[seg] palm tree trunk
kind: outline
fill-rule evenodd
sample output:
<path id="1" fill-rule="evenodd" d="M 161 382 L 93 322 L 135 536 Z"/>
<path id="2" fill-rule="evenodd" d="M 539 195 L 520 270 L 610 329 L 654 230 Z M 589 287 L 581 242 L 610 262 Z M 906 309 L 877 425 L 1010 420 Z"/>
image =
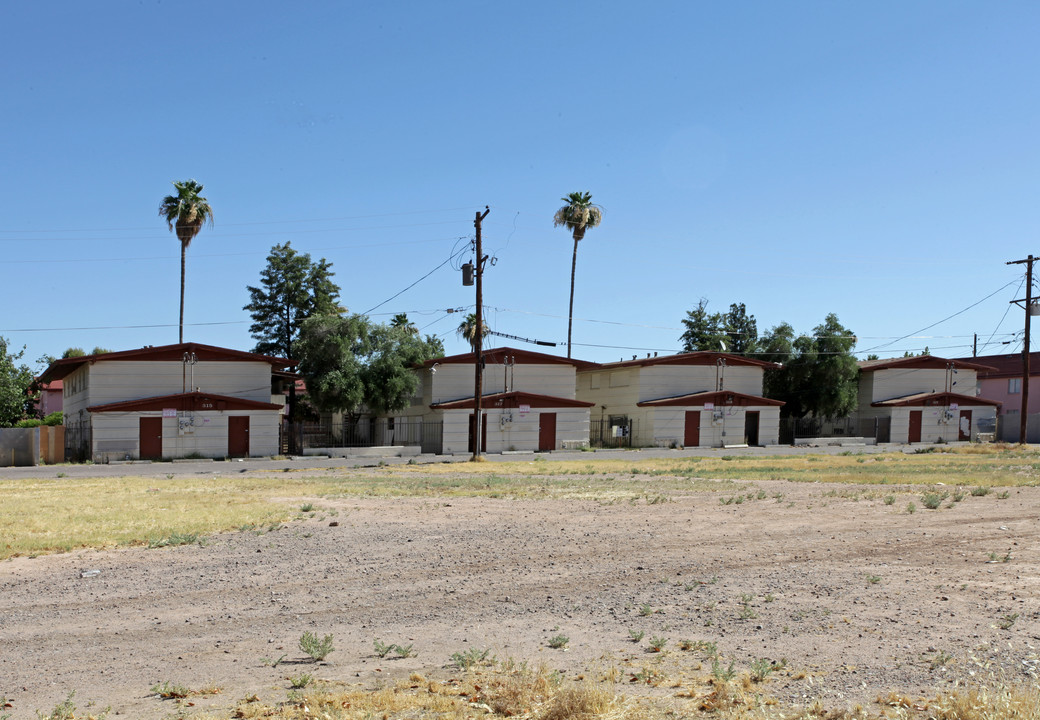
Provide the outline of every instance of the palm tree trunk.
<path id="1" fill-rule="evenodd" d="M 567 358 L 571 359 L 571 346 L 572 332 L 573 310 L 574 293 L 576 266 L 576 259 L 579 239 L 575 234 L 572 261 L 571 281 L 568 322 L 567 351 Z"/>
<path id="2" fill-rule="evenodd" d="M 186 247 L 182 241 L 181 246 L 180 301 L 179 322 L 179 343 L 183 343 L 183 329 L 185 282 L 185 263 Z"/>

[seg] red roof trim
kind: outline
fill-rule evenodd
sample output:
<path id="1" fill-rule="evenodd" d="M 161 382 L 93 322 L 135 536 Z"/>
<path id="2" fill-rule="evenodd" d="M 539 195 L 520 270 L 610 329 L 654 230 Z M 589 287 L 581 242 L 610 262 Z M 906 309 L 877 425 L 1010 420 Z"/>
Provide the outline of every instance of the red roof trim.
<path id="1" fill-rule="evenodd" d="M 486 409 L 517 408 L 522 404 L 535 408 L 591 408 L 595 403 L 518 391 L 506 393 L 497 393 L 482 396 L 482 408 Z M 454 409 L 472 409 L 476 406 L 473 397 L 458 400 L 431 404 L 431 409 L 445 410 Z"/>
<path id="2" fill-rule="evenodd" d="M 956 369 L 967 369 L 981 372 L 994 370 L 994 368 L 974 362 L 944 358 L 935 356 L 916 356 L 912 357 L 863 361 L 858 362 L 860 370 L 864 372 L 895 368 L 920 369 L 946 369 L 947 365 L 952 363 Z"/>
<path id="3" fill-rule="evenodd" d="M 926 406 L 943 406 L 955 403 L 967 406 L 978 406 L 982 405 L 999 407 L 1004 403 L 979 397 L 947 392 L 937 393 L 919 393 L 871 403 L 872 407 Z"/>
<path id="4" fill-rule="evenodd" d="M 62 379 L 83 365 L 104 361 L 181 361 L 185 352 L 194 352 L 198 361 L 224 361 L 228 362 L 239 361 L 266 362 L 274 369 L 278 369 L 296 366 L 296 361 L 287 359 L 196 343 L 182 343 L 172 345 L 148 347 L 131 350 L 55 360 L 39 378 L 41 382 Z"/>
<path id="5" fill-rule="evenodd" d="M 151 397 L 92 406 L 87 408 L 88 412 L 96 413 L 124 411 L 131 412 L 160 411 L 164 409 L 176 409 L 184 412 L 260 410 L 283 410 L 281 405 L 256 401 L 233 397 L 199 392 Z"/>
<path id="6" fill-rule="evenodd" d="M 777 400 L 730 391 L 708 391 L 639 402 L 637 407 L 690 406 L 698 406 L 708 402 L 723 406 L 783 406 L 785 402 Z"/>
<path id="7" fill-rule="evenodd" d="M 514 358 L 518 364 L 558 364 L 571 365 L 578 368 L 586 368 L 595 367 L 596 363 L 568 358 L 527 350 L 504 347 L 500 347 L 481 351 L 486 364 L 502 364 L 507 356 Z M 429 368 L 437 364 L 474 364 L 475 360 L 474 353 L 468 353 L 431 359 L 424 362 L 421 366 Z"/>
<path id="8" fill-rule="evenodd" d="M 719 359 L 725 359 L 727 366 L 754 366 L 766 368 L 778 368 L 780 364 L 729 353 L 717 352 L 698 351 L 672 355 L 601 364 L 599 367 L 606 369 L 658 365 L 705 366 L 715 365 Z"/>

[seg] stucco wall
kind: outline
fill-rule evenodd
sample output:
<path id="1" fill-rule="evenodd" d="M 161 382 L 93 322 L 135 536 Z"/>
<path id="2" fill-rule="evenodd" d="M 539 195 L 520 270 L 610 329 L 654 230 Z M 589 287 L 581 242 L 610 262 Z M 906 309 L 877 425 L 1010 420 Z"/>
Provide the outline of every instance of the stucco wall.
<path id="1" fill-rule="evenodd" d="M 555 449 L 587 446 L 589 438 L 589 411 L 584 408 L 533 408 L 523 416 L 517 409 L 490 409 L 485 411 L 487 418 L 487 436 L 486 453 L 497 453 L 510 450 L 538 450 L 539 413 L 556 413 L 556 438 Z M 443 420 L 443 454 L 464 454 L 469 452 L 469 419 L 473 410 L 448 410 L 441 413 Z"/>
<path id="2" fill-rule="evenodd" d="M 195 454 L 205 457 L 222 458 L 228 455 L 228 415 L 249 416 L 249 456 L 268 456 L 277 454 L 280 417 L 277 411 L 233 411 L 229 413 L 214 411 L 210 412 L 182 413 L 178 418 L 162 418 L 162 458 L 180 458 Z M 140 417 L 162 417 L 162 411 L 97 413 L 92 415 L 92 454 L 96 463 L 140 458 Z M 181 421 L 189 417 L 193 420 L 190 432 L 182 432 L 179 427 Z"/>

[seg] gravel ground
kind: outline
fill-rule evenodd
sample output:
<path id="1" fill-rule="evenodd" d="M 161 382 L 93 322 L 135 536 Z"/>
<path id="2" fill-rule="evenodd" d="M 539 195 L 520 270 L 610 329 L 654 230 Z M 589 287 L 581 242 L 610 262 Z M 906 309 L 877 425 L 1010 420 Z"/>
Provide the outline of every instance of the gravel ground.
<path id="1" fill-rule="evenodd" d="M 761 692 L 797 704 L 817 698 L 837 708 L 896 691 L 916 698 L 975 676 L 1025 681 L 1039 660 L 1033 649 L 1040 638 L 1038 559 L 1040 488 L 1011 489 L 1009 498 L 969 496 L 938 511 L 922 509 L 919 489 L 757 481 L 741 491 L 753 495 L 740 504 L 719 502 L 734 491 L 696 493 L 656 504 L 562 500 L 348 498 L 316 501 L 318 515 L 273 530 L 212 536 L 204 545 L 73 553 L 0 562 L 0 695 L 9 698 L 13 720 L 37 717 L 75 691 L 77 706 L 112 707 L 112 713 L 144 720 L 174 716 L 176 708 L 149 691 L 156 683 L 222 687 L 221 693 L 193 698 L 192 711 L 226 708 L 254 693 L 271 702 L 285 698 L 289 676 L 302 673 L 370 686 L 415 672 L 446 675 L 451 654 L 486 648 L 496 657 L 544 663 L 571 676 L 618 670 L 619 691 L 633 692 L 632 675 L 650 670 L 661 684 L 637 690 L 669 696 L 711 671 L 702 653 L 680 651 L 679 640 L 712 641 L 739 673 L 759 658 L 787 662 L 761 685 Z M 309 663 L 296 644 L 304 631 L 334 635 L 336 649 L 321 665 Z M 414 647 L 413 657 L 380 659 L 372 650 L 374 640 Z M 548 640 L 559 633 L 570 638 L 566 651 L 549 649 Z M 654 636 L 668 639 L 664 653 L 650 653 L 646 646 Z M 640 644 L 630 641 L 632 632 L 646 632 Z"/>

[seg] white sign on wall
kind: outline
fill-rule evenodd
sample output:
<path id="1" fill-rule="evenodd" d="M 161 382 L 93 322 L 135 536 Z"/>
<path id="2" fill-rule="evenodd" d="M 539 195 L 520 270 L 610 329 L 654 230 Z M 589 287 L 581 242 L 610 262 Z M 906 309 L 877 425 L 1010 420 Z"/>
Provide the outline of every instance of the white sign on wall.
<path id="1" fill-rule="evenodd" d="M 529 404 L 519 404 L 519 411 L 521 416 L 525 415 L 529 413 L 531 408 Z"/>
<path id="2" fill-rule="evenodd" d="M 164 408 L 162 412 L 162 417 L 167 418 L 177 418 L 177 409 L 173 408 Z"/>

